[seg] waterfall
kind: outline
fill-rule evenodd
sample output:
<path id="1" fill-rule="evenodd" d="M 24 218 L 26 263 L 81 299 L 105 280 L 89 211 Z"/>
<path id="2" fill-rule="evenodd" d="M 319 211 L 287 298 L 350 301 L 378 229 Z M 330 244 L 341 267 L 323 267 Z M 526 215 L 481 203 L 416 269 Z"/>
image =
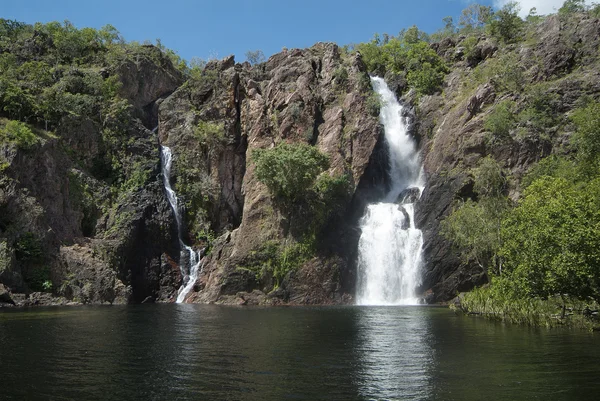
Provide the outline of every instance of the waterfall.
<path id="1" fill-rule="evenodd" d="M 389 159 L 390 188 L 382 202 L 368 205 L 366 212 L 360 221 L 361 233 L 359 244 L 357 296 L 357 303 L 361 305 L 390 305 L 415 304 L 419 302 L 414 290 L 420 283 L 420 275 L 419 268 L 422 244 L 422 232 L 415 227 L 414 216 L 414 203 L 420 196 L 423 187 L 422 172 L 419 155 L 414 142 L 407 132 L 407 126 L 401 115 L 402 107 L 382 78 L 371 77 L 373 88 L 380 95 L 382 102 L 380 120 L 384 127 Z"/>
<path id="2" fill-rule="evenodd" d="M 183 285 L 178 289 L 177 303 L 182 303 L 187 295 L 192 289 L 201 270 L 202 264 L 201 251 L 197 252 L 183 242 L 183 233 L 182 218 L 179 209 L 177 196 L 171 185 L 170 180 L 172 160 L 172 153 L 170 148 L 166 146 L 161 146 L 161 158 L 163 181 L 168 200 L 173 210 L 177 224 L 178 238 L 181 250 L 180 257 L 180 261 L 187 257 L 188 261 L 188 269 L 185 269 L 184 264 L 180 262 L 180 268 L 183 278 Z"/>

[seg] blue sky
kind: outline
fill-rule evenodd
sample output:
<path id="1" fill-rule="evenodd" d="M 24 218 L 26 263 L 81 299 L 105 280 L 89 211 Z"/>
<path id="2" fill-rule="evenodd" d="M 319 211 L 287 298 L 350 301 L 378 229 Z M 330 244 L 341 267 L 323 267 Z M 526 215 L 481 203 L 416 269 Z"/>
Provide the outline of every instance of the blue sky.
<path id="1" fill-rule="evenodd" d="M 397 34 L 400 30 L 416 24 L 420 29 L 432 33 L 442 26 L 442 17 L 453 16 L 456 22 L 461 11 L 468 4 L 469 0 L 425 0 L 413 1 L 393 0 L 347 1 L 339 0 L 223 0 L 219 1 L 189 0 L 0 0 L 0 17 L 30 23 L 69 20 L 79 28 L 90 27 L 99 28 L 106 24 L 114 25 L 127 40 L 154 41 L 159 37 L 165 46 L 177 51 L 179 55 L 188 60 L 193 57 L 208 58 L 221 58 L 233 53 L 238 61 L 244 61 L 246 51 L 261 49 L 267 57 L 283 48 L 304 48 L 320 41 L 331 41 L 341 44 L 355 43 L 369 40 L 375 32 Z M 521 0 L 528 3 L 548 3 L 548 0 Z M 480 4 L 492 5 L 495 0 L 480 0 Z"/>

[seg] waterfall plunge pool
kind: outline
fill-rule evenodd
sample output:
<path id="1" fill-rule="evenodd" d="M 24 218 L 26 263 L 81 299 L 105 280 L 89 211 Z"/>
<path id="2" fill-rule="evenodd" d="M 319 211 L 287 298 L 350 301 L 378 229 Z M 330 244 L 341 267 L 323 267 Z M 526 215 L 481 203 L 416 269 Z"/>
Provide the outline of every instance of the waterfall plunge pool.
<path id="1" fill-rule="evenodd" d="M 1 399 L 6 400 L 225 400 L 483 400 L 593 400 L 600 393 L 600 336 L 585 332 L 525 328 L 455 315 L 445 307 L 368 307 L 364 306 L 259 308 L 182 304 L 95 306 L 0 310 L 0 360 L 3 365 Z"/>

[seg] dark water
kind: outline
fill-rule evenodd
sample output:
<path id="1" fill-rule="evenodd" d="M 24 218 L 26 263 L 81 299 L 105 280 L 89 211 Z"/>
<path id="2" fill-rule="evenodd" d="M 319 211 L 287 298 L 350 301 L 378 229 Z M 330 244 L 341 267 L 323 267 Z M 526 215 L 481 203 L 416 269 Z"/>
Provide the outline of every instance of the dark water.
<path id="1" fill-rule="evenodd" d="M 185 305 L 138 305 L 122 307 L 87 307 L 0 311 L 0 400 L 374 400 L 600 400 L 600 334 L 561 330 L 538 330 L 492 323 L 474 318 L 460 317 L 445 309 L 425 307 L 249 308 Z"/>

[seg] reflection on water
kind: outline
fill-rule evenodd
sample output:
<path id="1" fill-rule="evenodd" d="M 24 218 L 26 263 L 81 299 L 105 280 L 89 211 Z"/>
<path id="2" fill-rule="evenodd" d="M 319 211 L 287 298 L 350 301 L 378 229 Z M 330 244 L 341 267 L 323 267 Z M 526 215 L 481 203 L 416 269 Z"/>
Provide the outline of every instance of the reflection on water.
<path id="1" fill-rule="evenodd" d="M 462 400 L 595 400 L 600 389 L 600 336 L 583 332 L 533 330 L 456 316 L 446 309 L 422 307 L 241 308 L 179 304 L 175 305 L 137 305 L 118 307 L 46 308 L 30 310 L 0 311 L 0 360 L 3 367 L 0 394 L 1 400 L 199 400 Z"/>
<path id="2" fill-rule="evenodd" d="M 401 396 L 402 400 L 421 400 L 428 399 L 431 393 L 431 374 L 430 370 L 433 358 L 433 351 L 426 342 L 429 332 L 427 309 L 418 307 L 368 307 L 359 310 L 358 330 L 359 336 L 359 346 L 357 350 L 360 360 L 360 395 L 367 399 L 397 399 Z"/>

